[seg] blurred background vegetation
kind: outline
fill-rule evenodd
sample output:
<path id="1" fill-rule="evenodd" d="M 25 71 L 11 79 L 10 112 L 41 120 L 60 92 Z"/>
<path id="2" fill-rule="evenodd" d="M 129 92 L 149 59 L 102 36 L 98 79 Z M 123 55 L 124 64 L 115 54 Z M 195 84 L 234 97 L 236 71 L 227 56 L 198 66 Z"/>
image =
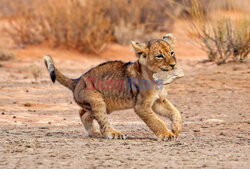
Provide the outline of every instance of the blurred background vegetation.
<path id="1" fill-rule="evenodd" d="M 250 26 L 249 11 L 250 3 L 246 0 L 147 0 L 10 0 L 0 0 L 0 19 L 4 21 L 4 29 L 2 33 L 11 38 L 13 42 L 16 46 L 36 45 L 43 44 L 53 47 L 63 47 L 69 49 L 75 49 L 82 52 L 98 54 L 104 50 L 109 43 L 117 43 L 123 45 L 128 45 L 130 40 L 146 40 L 157 37 L 155 34 L 170 32 L 174 29 L 173 25 L 178 19 L 188 23 L 185 29 L 192 43 L 206 52 L 208 57 L 208 61 L 213 61 L 219 64 L 225 63 L 230 60 L 237 61 L 243 61 L 247 58 L 250 48 Z"/>

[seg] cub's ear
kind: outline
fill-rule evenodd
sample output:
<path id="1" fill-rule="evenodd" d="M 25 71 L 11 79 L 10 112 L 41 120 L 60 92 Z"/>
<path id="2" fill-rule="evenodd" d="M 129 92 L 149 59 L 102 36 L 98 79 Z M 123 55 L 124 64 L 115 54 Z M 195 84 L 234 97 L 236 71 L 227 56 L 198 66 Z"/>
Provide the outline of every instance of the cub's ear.
<path id="1" fill-rule="evenodd" d="M 174 47 L 176 42 L 176 38 L 173 34 L 169 33 L 170 34 L 165 34 L 167 35 L 163 36 L 163 40 L 167 42 L 170 46 Z"/>
<path id="2" fill-rule="evenodd" d="M 139 57 L 144 54 L 144 56 L 147 52 L 147 47 L 145 43 L 142 43 L 131 41 L 131 44 L 134 50 L 137 57 Z"/>

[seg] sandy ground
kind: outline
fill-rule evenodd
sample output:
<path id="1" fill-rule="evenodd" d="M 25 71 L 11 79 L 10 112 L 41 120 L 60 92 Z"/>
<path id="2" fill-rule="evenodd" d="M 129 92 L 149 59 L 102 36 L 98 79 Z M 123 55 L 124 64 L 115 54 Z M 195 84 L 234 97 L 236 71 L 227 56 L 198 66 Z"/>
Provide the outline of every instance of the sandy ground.
<path id="1" fill-rule="evenodd" d="M 45 53 L 54 56 L 57 67 L 69 77 L 76 78 L 93 66 L 110 59 L 135 60 L 132 51 L 127 47 L 112 45 L 109 50 L 100 57 L 79 54 L 75 52 L 56 49 L 52 50 L 42 47 L 31 47 L 24 49 L 13 50 L 17 57 L 13 60 L 0 63 L 0 112 L 0 159 L 0 168 L 135 168 L 250 168 L 249 152 L 250 139 L 249 135 L 250 123 L 250 63 L 239 64 L 235 63 L 219 66 L 210 63 L 202 64 L 197 62 L 205 57 L 205 54 L 183 41 L 178 44 L 182 47 L 176 49 L 177 57 L 185 72 L 185 77 L 173 83 L 169 92 L 169 99 L 183 114 L 183 131 L 177 141 L 165 142 L 156 141 L 154 135 L 132 110 L 126 110 L 112 113 L 109 117 L 112 124 L 119 130 L 128 135 L 128 140 L 107 140 L 100 138 L 92 138 L 86 137 L 78 113 L 79 107 L 74 103 L 71 92 L 57 83 L 52 84 L 43 63 L 42 57 Z M 32 69 L 34 65 L 39 68 L 40 75 L 36 81 L 32 74 Z M 163 118 L 165 122 L 169 125 L 169 121 Z M 182 36 L 181 32 L 177 35 Z"/>

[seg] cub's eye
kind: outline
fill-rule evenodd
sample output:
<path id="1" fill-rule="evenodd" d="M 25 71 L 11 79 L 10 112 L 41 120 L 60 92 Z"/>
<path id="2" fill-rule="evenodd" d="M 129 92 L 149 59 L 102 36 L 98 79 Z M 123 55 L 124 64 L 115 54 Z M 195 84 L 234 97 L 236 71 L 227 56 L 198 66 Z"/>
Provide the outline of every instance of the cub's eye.
<path id="1" fill-rule="evenodd" d="M 165 57 L 161 54 L 160 54 L 155 57 L 161 59 Z"/>
<path id="2" fill-rule="evenodd" d="M 174 51 L 172 51 L 170 52 L 171 56 L 174 56 L 175 55 Z"/>

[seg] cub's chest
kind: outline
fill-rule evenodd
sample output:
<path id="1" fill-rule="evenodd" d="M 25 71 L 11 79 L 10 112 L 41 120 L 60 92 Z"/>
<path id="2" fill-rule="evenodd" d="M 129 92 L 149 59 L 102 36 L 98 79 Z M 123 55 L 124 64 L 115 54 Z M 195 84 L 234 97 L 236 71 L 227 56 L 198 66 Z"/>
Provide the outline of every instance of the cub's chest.
<path id="1" fill-rule="evenodd" d="M 161 98 L 166 98 L 167 97 L 167 93 L 169 89 L 169 85 L 163 85 L 162 89 L 158 91 L 158 97 Z"/>

